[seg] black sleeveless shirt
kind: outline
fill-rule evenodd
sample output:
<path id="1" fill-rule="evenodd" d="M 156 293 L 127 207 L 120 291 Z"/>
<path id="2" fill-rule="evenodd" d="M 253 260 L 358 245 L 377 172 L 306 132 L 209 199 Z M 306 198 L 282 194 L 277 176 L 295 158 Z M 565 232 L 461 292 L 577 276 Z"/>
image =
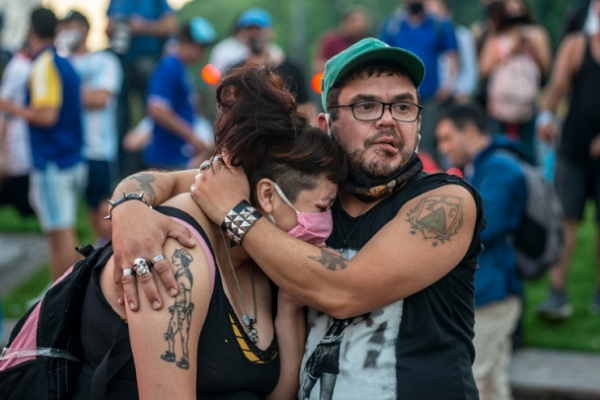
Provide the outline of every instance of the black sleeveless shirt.
<path id="1" fill-rule="evenodd" d="M 565 122 L 559 150 L 559 154 L 571 162 L 579 164 L 590 162 L 589 149 L 594 137 L 600 133 L 600 114 L 598 105 L 600 82 L 600 65 L 592 56 L 590 38 L 586 36 L 585 52 L 583 61 L 580 69 L 573 79 L 569 112 Z"/>
<path id="2" fill-rule="evenodd" d="M 351 318 L 340 339 L 338 355 L 325 351 L 328 329 L 336 323 L 334 319 L 313 309 L 309 310 L 308 324 L 310 331 L 301 376 L 302 385 L 311 380 L 317 381 L 308 398 L 317 400 L 322 385 L 321 374 L 338 371 L 332 398 L 393 400 L 398 399 L 478 399 L 478 393 L 472 373 L 472 364 L 475 356 L 472 341 L 474 334 L 474 277 L 481 248 L 480 233 L 484 226 L 483 202 L 477 191 L 462 179 L 444 174 L 428 175 L 422 171 L 404 186 L 361 216 L 355 218 L 348 215 L 337 202 L 333 207 L 334 230 L 327 243 L 328 247 L 341 252 L 347 260 L 352 258 L 378 231 L 395 217 L 406 202 L 426 192 L 444 185 L 455 184 L 465 188 L 474 196 L 478 215 L 472 242 L 465 256 L 457 266 L 437 282 L 409 297 L 362 316 Z"/>
<path id="3" fill-rule="evenodd" d="M 268 350 L 262 351 L 249 340 L 224 291 L 220 275 L 217 269 L 215 273 L 214 289 L 209 305 L 208 312 L 199 338 L 197 361 L 197 397 L 203 399 L 218 400 L 258 400 L 268 395 L 275 387 L 279 379 L 280 365 L 278 350 L 275 337 Z M 100 268 L 96 268 L 87 289 L 83 307 L 81 332 L 84 355 L 84 364 L 79 377 L 75 399 L 87 399 L 89 395 L 89 385 L 95 369 L 115 341 L 117 334 L 127 324 L 113 310 L 104 297 L 100 285 Z M 130 361 L 108 384 L 105 399 L 123 400 L 138 399 L 138 395 L 134 361 Z M 207 257 L 215 258 L 215 254 L 205 233 L 197 222 L 185 212 L 171 207 L 156 207 L 157 211 L 187 222 L 202 236 L 210 251 Z M 158 358 L 156 362 L 164 362 Z"/>

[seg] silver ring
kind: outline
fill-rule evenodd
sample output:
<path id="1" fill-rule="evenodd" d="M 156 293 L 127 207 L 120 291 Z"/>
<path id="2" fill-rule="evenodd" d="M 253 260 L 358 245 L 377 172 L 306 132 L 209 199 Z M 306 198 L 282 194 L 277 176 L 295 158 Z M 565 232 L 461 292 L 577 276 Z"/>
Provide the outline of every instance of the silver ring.
<path id="1" fill-rule="evenodd" d="M 153 258 L 152 261 L 152 265 L 154 265 L 162 260 L 166 259 L 165 258 L 162 254 L 159 254 Z"/>
<path id="2" fill-rule="evenodd" d="M 211 163 L 209 161 L 205 161 L 201 163 L 199 167 L 201 171 L 209 169 L 211 167 Z"/>
<path id="3" fill-rule="evenodd" d="M 135 272 L 138 277 L 140 277 L 145 274 L 149 272 L 149 268 L 147 264 L 145 259 L 141 258 L 136 258 L 134 261 L 133 271 Z"/>
<path id="4" fill-rule="evenodd" d="M 222 162 L 223 160 L 222 156 L 218 155 L 217 155 L 213 157 L 212 162 L 213 163 L 218 162 Z"/>
<path id="5" fill-rule="evenodd" d="M 131 276 L 132 274 L 132 269 L 128 268 L 123 270 L 123 275 L 126 276 Z"/>

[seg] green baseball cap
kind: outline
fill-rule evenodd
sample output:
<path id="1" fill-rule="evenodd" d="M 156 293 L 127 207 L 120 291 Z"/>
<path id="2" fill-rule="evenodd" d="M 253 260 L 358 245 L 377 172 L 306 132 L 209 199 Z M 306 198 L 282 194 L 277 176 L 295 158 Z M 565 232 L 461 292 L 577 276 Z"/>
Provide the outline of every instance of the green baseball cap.
<path id="1" fill-rule="evenodd" d="M 322 93 L 321 97 L 323 107 L 326 111 L 326 99 L 332 87 L 346 74 L 356 66 L 370 60 L 389 60 L 394 62 L 401 66 L 416 86 L 418 88 L 422 82 L 425 72 L 425 67 L 421 59 L 411 52 L 397 47 L 392 47 L 377 39 L 373 38 L 366 38 L 352 45 L 326 62 L 322 82 Z"/>

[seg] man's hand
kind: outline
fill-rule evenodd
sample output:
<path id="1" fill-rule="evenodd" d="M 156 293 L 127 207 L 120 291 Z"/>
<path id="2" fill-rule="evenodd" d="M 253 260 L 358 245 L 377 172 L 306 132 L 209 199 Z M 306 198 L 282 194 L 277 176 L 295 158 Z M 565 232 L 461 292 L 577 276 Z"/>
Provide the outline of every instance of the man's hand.
<path id="1" fill-rule="evenodd" d="M 594 159 L 600 158 L 600 134 L 598 134 L 593 140 L 590 146 L 590 156 Z"/>
<path id="2" fill-rule="evenodd" d="M 536 127 L 536 131 L 538 138 L 539 138 L 549 143 L 554 143 L 558 136 L 558 129 L 555 122 L 550 122 L 548 123 L 542 124 Z"/>
<path id="3" fill-rule="evenodd" d="M 196 245 L 186 228 L 172 219 L 155 211 L 138 201 L 128 201 L 118 205 L 112 212 L 112 240 L 116 267 L 114 271 L 114 282 L 117 288 L 118 302 L 123 305 L 123 291 L 130 309 L 136 311 L 139 306 L 136 279 L 135 275 L 123 275 L 123 270 L 131 269 L 136 258 L 145 258 L 149 264 L 154 257 L 163 253 L 163 245 L 168 237 L 175 239 L 182 245 L 190 248 Z M 153 267 L 171 296 L 177 295 L 179 289 L 172 268 L 167 258 L 156 263 Z M 160 309 L 163 303 L 154 279 L 150 272 L 138 278 L 144 292 L 155 309 Z"/>
<path id="4" fill-rule="evenodd" d="M 224 164 L 227 162 L 226 156 L 224 161 L 217 161 L 212 163 L 212 167 L 202 171 L 196 177 L 195 183 L 192 187 L 192 197 L 202 210 L 215 224 L 220 225 L 227 213 L 241 201 L 250 199 L 250 191 L 248 179 L 241 167 L 228 167 Z"/>

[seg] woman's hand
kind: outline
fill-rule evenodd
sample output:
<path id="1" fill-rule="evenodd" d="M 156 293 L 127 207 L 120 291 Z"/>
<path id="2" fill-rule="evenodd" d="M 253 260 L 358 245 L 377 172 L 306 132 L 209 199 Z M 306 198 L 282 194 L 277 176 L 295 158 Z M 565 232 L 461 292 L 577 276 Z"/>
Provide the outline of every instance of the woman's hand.
<path id="1" fill-rule="evenodd" d="M 151 266 L 151 260 L 158 255 L 163 253 L 163 246 L 168 237 L 175 239 L 182 245 L 189 248 L 195 247 L 195 243 L 186 228 L 172 219 L 153 210 L 139 201 L 127 201 L 114 208 L 111 213 L 112 219 L 112 241 L 116 268 L 114 268 L 114 282 L 117 288 L 118 302 L 124 304 L 123 292 L 127 300 L 129 309 L 136 311 L 139 307 L 139 301 L 136 283 L 136 277 L 132 275 L 123 275 L 124 269 L 131 269 L 136 258 L 144 258 Z M 177 295 L 179 288 L 169 261 L 166 257 L 153 266 L 171 296 Z M 159 309 L 164 305 L 152 273 L 148 273 L 138 278 L 145 294 L 155 310 Z"/>

